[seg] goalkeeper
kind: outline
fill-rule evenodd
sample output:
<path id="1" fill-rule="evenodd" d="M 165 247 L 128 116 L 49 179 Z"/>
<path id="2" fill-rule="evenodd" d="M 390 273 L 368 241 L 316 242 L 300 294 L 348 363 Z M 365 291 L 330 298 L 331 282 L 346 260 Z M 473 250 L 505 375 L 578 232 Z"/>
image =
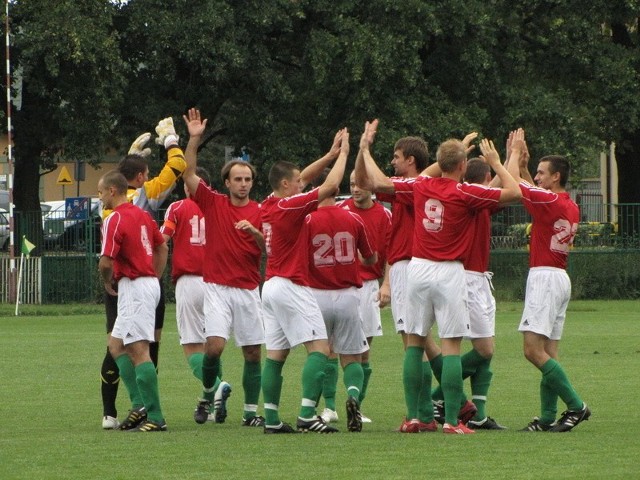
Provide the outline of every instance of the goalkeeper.
<path id="1" fill-rule="evenodd" d="M 145 146 L 151 138 L 150 132 L 140 135 L 132 144 L 127 155 L 119 162 L 117 170 L 125 176 L 128 184 L 127 199 L 133 204 L 154 215 L 170 194 L 186 168 L 186 164 L 182 150 L 178 146 L 179 138 L 175 131 L 172 118 L 168 117 L 160 121 L 155 129 L 157 134 L 156 143 L 164 146 L 167 154 L 167 161 L 158 176 L 149 179 L 149 171 L 147 158 L 152 150 Z M 135 428 L 128 417 L 121 425 L 117 418 L 116 400 L 119 382 L 119 369 L 107 349 L 101 370 L 101 390 L 103 405 L 103 415 L 102 428 L 107 429 L 124 429 Z M 161 297 L 156 310 L 155 331 L 155 342 L 150 343 L 150 356 L 157 369 L 158 362 L 159 342 L 164 321 L 165 303 L 163 286 L 161 281 Z M 105 301 L 107 324 L 107 334 L 111 333 L 117 314 L 117 297 L 105 293 Z M 103 218 L 109 215 L 111 211 L 103 211 Z"/>

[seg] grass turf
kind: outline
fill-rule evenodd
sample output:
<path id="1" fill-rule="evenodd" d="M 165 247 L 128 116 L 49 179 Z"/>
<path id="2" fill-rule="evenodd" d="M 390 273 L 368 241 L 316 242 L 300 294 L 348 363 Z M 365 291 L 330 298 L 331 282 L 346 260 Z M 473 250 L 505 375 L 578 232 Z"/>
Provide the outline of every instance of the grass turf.
<path id="1" fill-rule="evenodd" d="M 174 478 L 178 479 L 221 478 L 409 478 L 413 477 L 505 479 L 548 478 L 632 478 L 640 474 L 637 462 L 636 403 L 640 390 L 636 377 L 640 367 L 640 336 L 637 301 L 572 301 L 560 351 L 562 363 L 576 389 L 593 411 L 592 418 L 568 434 L 518 433 L 539 411 L 538 390 L 540 375 L 521 355 L 521 336 L 516 330 L 522 303 L 498 303 L 496 353 L 492 365 L 494 376 L 486 411 L 510 430 L 503 432 L 483 432 L 470 436 L 446 436 L 441 433 L 407 435 L 394 432 L 404 416 L 401 341 L 394 332 L 388 309 L 383 312 L 385 336 L 374 339 L 371 358 L 373 375 L 362 411 L 374 420 L 358 434 L 345 432 L 343 405 L 346 398 L 341 377 L 337 386 L 341 433 L 328 436 L 318 434 L 265 436 L 260 429 L 239 427 L 243 404 L 241 352 L 230 342 L 223 356 L 225 379 L 234 386 L 228 403 L 229 415 L 225 424 L 195 425 L 192 415 L 200 390 L 187 365 L 178 344 L 173 305 L 168 305 L 160 357 L 160 393 L 169 429 L 167 433 L 138 435 L 102 430 L 99 370 L 105 349 L 104 308 L 90 305 L 22 306 L 22 316 L 13 317 L 13 306 L 0 304 L 0 479 Z M 305 350 L 296 348 L 285 365 L 280 417 L 294 423 L 300 399 L 300 372 Z M 129 408 L 126 391 L 122 385 L 118 402 L 121 419 Z"/>

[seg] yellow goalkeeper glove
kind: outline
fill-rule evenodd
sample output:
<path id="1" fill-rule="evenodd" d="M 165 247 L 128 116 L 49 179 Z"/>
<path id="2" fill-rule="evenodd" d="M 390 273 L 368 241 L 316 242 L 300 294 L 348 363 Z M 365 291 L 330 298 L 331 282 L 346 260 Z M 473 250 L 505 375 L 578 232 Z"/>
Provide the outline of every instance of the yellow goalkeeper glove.
<path id="1" fill-rule="evenodd" d="M 133 154 L 139 155 L 143 157 L 148 157 L 151 153 L 151 148 L 143 148 L 151 138 L 151 134 L 147 132 L 141 135 L 134 140 L 130 147 L 128 154 L 132 155 Z"/>
<path id="2" fill-rule="evenodd" d="M 172 145 L 178 143 L 179 138 L 175 131 L 172 117 L 168 117 L 159 121 L 155 129 L 158 136 L 155 141 L 159 144 L 167 148 Z"/>

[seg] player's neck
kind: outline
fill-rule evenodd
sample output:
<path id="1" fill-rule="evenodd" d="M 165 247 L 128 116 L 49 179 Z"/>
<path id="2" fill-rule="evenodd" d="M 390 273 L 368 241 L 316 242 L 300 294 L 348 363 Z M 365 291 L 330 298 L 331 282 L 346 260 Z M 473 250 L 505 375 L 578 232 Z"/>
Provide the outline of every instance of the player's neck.
<path id="1" fill-rule="evenodd" d="M 242 207 L 247 205 L 250 201 L 249 197 L 239 198 L 233 197 L 235 196 L 230 196 L 230 201 L 233 206 L 238 207 Z"/>
<path id="2" fill-rule="evenodd" d="M 354 201 L 354 205 L 358 208 L 364 210 L 372 208 L 374 204 L 373 200 L 370 198 L 366 201 L 358 202 Z"/>

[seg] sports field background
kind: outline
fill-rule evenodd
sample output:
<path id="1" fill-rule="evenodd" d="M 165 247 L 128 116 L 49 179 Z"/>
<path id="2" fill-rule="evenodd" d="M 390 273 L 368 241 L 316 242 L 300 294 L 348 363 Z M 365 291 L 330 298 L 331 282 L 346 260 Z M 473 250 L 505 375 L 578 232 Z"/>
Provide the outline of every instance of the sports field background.
<path id="1" fill-rule="evenodd" d="M 168 305 L 160 355 L 160 394 L 169 429 L 168 433 L 140 434 L 102 430 L 99 369 L 105 350 L 104 313 L 101 305 L 23 306 L 19 317 L 13 317 L 13 306 L 0 304 L 0 479 L 100 479 L 323 478 L 391 478 L 557 479 L 572 478 L 589 479 L 640 478 L 637 404 L 640 397 L 640 311 L 638 301 L 575 301 L 570 303 L 560 359 L 574 385 L 593 411 L 592 418 L 567 434 L 525 433 L 516 431 L 538 414 L 539 373 L 521 355 L 521 336 L 516 330 L 522 303 L 498 302 L 496 353 L 493 363 L 494 377 L 487 412 L 510 430 L 503 432 L 481 432 L 471 436 L 447 436 L 439 433 L 403 434 L 394 432 L 404 416 L 401 340 L 393 331 L 389 309 L 384 310 L 383 325 L 386 335 L 374 340 L 371 358 L 373 373 L 363 412 L 374 420 L 359 433 L 346 433 L 342 406 L 346 398 L 340 376 L 338 398 L 341 433 L 327 436 L 318 434 L 267 436 L 260 429 L 239 427 L 242 407 L 242 353 L 230 342 L 223 356 L 224 377 L 233 387 L 226 424 L 195 425 L 192 415 L 200 389 L 188 368 L 178 344 L 173 305 Z M 285 421 L 294 422 L 300 399 L 300 371 L 304 349 L 294 349 L 285 367 L 281 414 Z M 119 397 L 119 417 L 126 415 L 129 400 L 123 385 Z"/>

